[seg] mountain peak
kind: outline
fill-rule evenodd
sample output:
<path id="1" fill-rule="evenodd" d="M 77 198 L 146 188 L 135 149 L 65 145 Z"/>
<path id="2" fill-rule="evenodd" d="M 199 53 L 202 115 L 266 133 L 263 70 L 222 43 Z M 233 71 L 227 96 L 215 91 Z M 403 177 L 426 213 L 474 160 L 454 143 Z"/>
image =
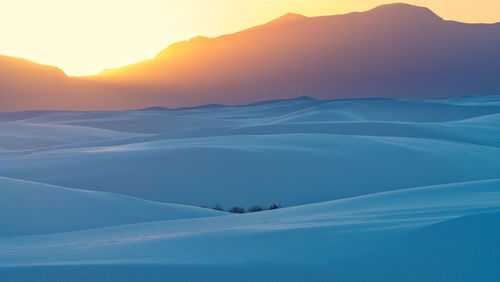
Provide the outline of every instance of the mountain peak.
<path id="1" fill-rule="evenodd" d="M 0 55 L 0 72 L 7 69 L 9 74 L 18 73 L 25 73 L 23 74 L 32 73 L 43 73 L 61 77 L 66 77 L 66 74 L 60 69 L 54 66 L 51 66 L 34 62 L 27 59 L 16 57 Z"/>
<path id="2" fill-rule="evenodd" d="M 288 22 L 303 19 L 308 18 L 305 16 L 300 14 L 292 13 L 288 13 L 276 19 L 271 21 L 270 23 L 277 23 Z"/>
<path id="3" fill-rule="evenodd" d="M 395 16 L 399 17 L 412 18 L 433 19 L 437 19 L 441 20 L 443 19 L 428 8 L 424 7 L 416 6 L 404 3 L 394 3 L 392 4 L 387 4 L 375 7 L 375 8 L 367 12 L 368 13 L 377 14 L 386 17 L 395 17 Z"/>

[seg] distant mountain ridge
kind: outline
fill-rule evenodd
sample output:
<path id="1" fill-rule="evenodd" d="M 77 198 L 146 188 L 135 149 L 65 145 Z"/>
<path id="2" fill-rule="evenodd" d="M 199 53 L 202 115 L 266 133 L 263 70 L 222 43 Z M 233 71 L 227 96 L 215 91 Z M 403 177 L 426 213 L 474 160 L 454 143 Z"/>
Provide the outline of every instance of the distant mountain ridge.
<path id="1" fill-rule="evenodd" d="M 369 11 L 330 16 L 312 17 L 289 14 L 265 24 L 235 33 L 213 38 L 200 36 L 170 45 L 153 59 L 116 69 L 106 70 L 99 75 L 84 78 L 64 77 L 53 78 L 54 83 L 39 83 L 34 85 L 30 81 L 49 72 L 41 69 L 35 74 L 29 72 L 12 77 L 3 75 L 11 72 L 12 67 L 0 58 L 0 98 L 3 102 L 0 111 L 39 109 L 87 110 L 144 108 L 156 106 L 185 107 L 207 104 L 240 104 L 266 100 L 308 96 L 325 99 L 382 97 L 423 99 L 459 96 L 474 94 L 500 94 L 500 24 L 467 24 L 444 20 L 429 9 L 405 4 L 390 4 L 377 7 Z"/>

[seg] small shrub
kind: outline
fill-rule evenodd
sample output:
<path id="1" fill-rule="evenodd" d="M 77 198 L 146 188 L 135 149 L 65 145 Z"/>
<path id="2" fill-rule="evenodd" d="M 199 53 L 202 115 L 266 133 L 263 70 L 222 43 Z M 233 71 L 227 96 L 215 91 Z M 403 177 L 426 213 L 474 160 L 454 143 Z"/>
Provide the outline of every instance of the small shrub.
<path id="1" fill-rule="evenodd" d="M 258 212 L 263 211 L 263 208 L 261 206 L 257 205 L 251 207 L 247 210 L 250 212 Z"/>
<path id="2" fill-rule="evenodd" d="M 269 210 L 272 210 L 281 208 L 281 206 L 273 203 L 269 208 Z"/>
<path id="3" fill-rule="evenodd" d="M 215 210 L 224 211 L 224 210 L 222 206 L 218 204 L 217 203 L 213 209 Z"/>
<path id="4" fill-rule="evenodd" d="M 241 207 L 235 206 L 236 207 L 232 207 L 229 211 L 229 212 L 234 213 L 238 213 L 240 214 L 245 213 L 245 209 Z"/>

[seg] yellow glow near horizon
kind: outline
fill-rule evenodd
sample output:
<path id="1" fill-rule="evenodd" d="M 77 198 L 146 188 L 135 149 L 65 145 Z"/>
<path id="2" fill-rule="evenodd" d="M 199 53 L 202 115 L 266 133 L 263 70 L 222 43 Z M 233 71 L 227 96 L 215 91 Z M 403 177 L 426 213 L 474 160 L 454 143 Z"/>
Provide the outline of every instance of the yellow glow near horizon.
<path id="1" fill-rule="evenodd" d="M 367 10 L 379 5 L 398 1 L 370 0 L 236 0 L 134 0 L 0 0 L 0 54 L 21 57 L 45 64 L 58 66 L 70 75 L 85 75 L 97 73 L 103 69 L 121 66 L 150 58 L 173 42 L 188 39 L 197 35 L 214 36 L 238 31 L 242 29 L 267 22 L 288 12 L 299 13 L 308 16 L 328 15 Z M 459 1 L 447 0 L 409 0 L 405 3 L 428 7 L 445 19 L 467 22 L 477 22 L 490 23 L 500 21 L 500 0 Z"/>

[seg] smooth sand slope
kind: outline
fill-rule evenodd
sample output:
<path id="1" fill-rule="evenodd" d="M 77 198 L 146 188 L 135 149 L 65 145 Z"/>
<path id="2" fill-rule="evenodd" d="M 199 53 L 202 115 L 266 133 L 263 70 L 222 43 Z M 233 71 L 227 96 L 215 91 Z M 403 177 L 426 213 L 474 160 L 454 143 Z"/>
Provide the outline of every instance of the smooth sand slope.
<path id="1" fill-rule="evenodd" d="M 172 110 L 161 109 L 140 111 L 110 112 L 50 112 L 26 118 L 22 113 L 0 114 L 0 118 L 10 120 L 0 123 L 2 137 L 0 144 L 6 151 L 0 154 L 0 173 L 4 176 L 75 188 L 113 192 L 155 201 L 168 202 L 200 206 L 213 206 L 218 203 L 225 207 L 280 204 L 287 206 L 311 203 L 403 188 L 496 178 L 500 177 L 500 137 L 498 128 L 500 120 L 500 105 L 497 97 L 468 97 L 470 98 L 419 101 L 378 99 L 333 101 L 304 98 L 231 107 L 213 106 Z"/>
<path id="2" fill-rule="evenodd" d="M 444 281 L 494 281 L 500 271 L 496 266 L 500 260 L 498 238 L 500 234 L 500 180 L 491 180 L 408 189 L 322 203 L 251 214 L 154 222 L 48 235 L 4 238 L 0 240 L 0 264 L 7 268 L 0 269 L 0 277 L 17 281 L 36 275 L 48 279 L 71 279 L 75 277 L 82 281 L 197 281 L 241 281 Z"/>
<path id="3" fill-rule="evenodd" d="M 72 189 L 0 177 L 0 227 L 0 236 L 13 236 L 51 233 L 127 224 L 141 222 L 224 215 L 227 213 L 207 209 L 171 204 L 167 204 L 147 201 L 121 195 L 99 192 Z"/>
<path id="4" fill-rule="evenodd" d="M 0 281 L 349 281 L 496 281 L 500 274 L 500 130 L 500 96 L 469 96 L 459 98 L 423 101 L 378 99 L 344 100 L 317 100 L 306 97 L 229 107 L 217 105 L 172 110 L 163 108 L 116 112 L 22 112 L 0 113 Z M 194 206 L 222 204 L 226 208 L 233 206 L 268 205 L 274 202 L 284 205 L 282 209 L 239 215 L 223 213 Z"/>

